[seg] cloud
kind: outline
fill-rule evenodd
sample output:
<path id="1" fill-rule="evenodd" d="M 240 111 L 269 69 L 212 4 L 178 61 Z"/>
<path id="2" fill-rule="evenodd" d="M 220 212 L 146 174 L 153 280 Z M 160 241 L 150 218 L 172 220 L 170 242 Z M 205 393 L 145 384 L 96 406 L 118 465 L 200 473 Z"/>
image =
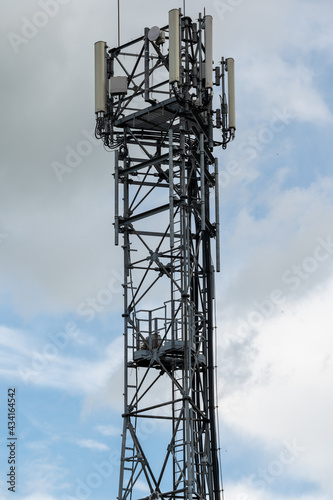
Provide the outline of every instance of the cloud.
<path id="1" fill-rule="evenodd" d="M 228 51 L 243 52 L 244 57 L 255 56 L 259 58 L 262 55 L 277 52 L 283 52 L 294 55 L 303 55 L 312 50 L 329 51 L 333 42 L 330 27 L 332 16 L 330 0 L 324 0 L 319 3 L 312 0 L 282 0 L 278 4 L 261 0 L 254 0 L 249 3 L 244 0 L 233 2 L 216 0 L 212 1 L 214 19 L 216 30 L 215 35 L 221 39 Z M 246 44 L 244 44 L 244 38 L 241 34 L 246 34 Z M 223 26 L 223 34 L 221 34 L 219 28 Z"/>
<path id="2" fill-rule="evenodd" d="M 29 351 L 28 347 L 28 343 L 26 338 L 23 333 L 17 330 L 6 327 L 7 326 L 0 325 L 0 344 L 3 348 L 7 348 L 15 351 L 21 354 L 28 354 Z"/>
<path id="3" fill-rule="evenodd" d="M 140 492 L 146 492 L 148 495 L 147 484 L 145 482 L 138 480 L 138 482 L 137 480 L 134 487 L 135 489 L 136 490 Z"/>
<path id="4" fill-rule="evenodd" d="M 92 350 L 90 342 L 85 345 L 86 352 L 85 359 L 80 355 L 73 354 L 73 348 L 76 344 L 75 328 L 73 331 L 74 335 L 74 344 L 71 343 L 71 337 L 65 337 L 63 333 L 46 338 L 34 336 L 29 349 L 27 348 L 28 338 L 23 332 L 13 330 L 9 328 L 2 328 L 0 360 L 2 360 L 0 371 L 3 377 L 19 383 L 64 390 L 66 392 L 86 395 L 100 391 L 107 385 L 112 373 L 118 370 L 122 360 L 123 345 L 121 336 L 115 339 L 101 352 L 95 352 L 97 359 L 91 359 Z M 90 359 L 86 356 L 89 350 Z"/>
<path id="5" fill-rule="evenodd" d="M 109 283 L 120 266 L 120 252 L 113 251 L 113 260 L 111 265 L 109 249 L 113 247 L 112 228 L 104 226 L 111 223 L 112 208 L 105 203 L 101 208 L 92 197 L 88 203 L 86 195 L 70 201 L 66 194 L 60 207 L 52 206 L 52 201 L 48 203 L 42 213 L 33 206 L 27 206 L 24 215 L 20 210 L 11 212 L 7 217 L 6 226 L 10 235 L 0 249 L 6 266 L 2 265 L 2 290 L 7 289 L 11 294 L 16 293 L 13 305 L 19 309 L 21 313 L 34 314 L 42 309 L 54 313 L 70 309 L 74 310 L 84 301 L 90 297 L 94 298 L 101 290 L 108 289 Z M 112 296 L 104 310 L 119 307 L 122 295 L 113 291 Z M 103 199 L 106 193 L 99 193 Z M 107 258 L 102 265 L 103 257 Z"/>
<path id="6" fill-rule="evenodd" d="M 98 431 L 98 432 L 104 436 L 119 436 L 121 432 L 120 428 L 115 427 L 117 426 L 109 425 L 99 425 L 94 428 Z"/>
<path id="7" fill-rule="evenodd" d="M 287 300 L 297 299 L 324 283 L 331 276 L 333 261 L 330 242 L 333 238 L 330 221 L 333 216 L 333 207 L 330 194 L 332 186 L 331 178 L 323 178 L 304 188 L 287 188 L 281 189 L 277 186 L 257 194 L 238 214 L 232 228 L 225 236 L 224 255 L 232 272 L 225 270 L 223 296 L 224 309 L 231 310 L 240 318 L 254 309 L 254 302 L 268 299 L 274 290 L 279 289 Z M 258 218 L 253 215 L 254 206 L 258 203 L 264 205 L 264 215 Z"/>
<path id="8" fill-rule="evenodd" d="M 67 469 L 60 465 L 52 463 L 47 463 L 44 456 L 44 458 L 33 460 L 26 468 L 29 479 L 26 481 L 25 486 L 27 491 L 31 491 L 48 492 L 55 487 L 59 490 L 65 488 L 67 484 L 66 480 L 69 471 Z"/>
<path id="9" fill-rule="evenodd" d="M 333 486 L 329 465 L 330 445 L 327 440 L 333 416 L 333 406 L 326 395 L 332 393 L 333 363 L 331 354 L 333 346 L 331 334 L 333 323 L 329 313 L 333 295 L 333 280 L 325 288 L 300 301 L 285 314 L 266 319 L 256 330 L 255 337 L 249 332 L 248 340 L 257 354 L 252 358 L 244 359 L 248 369 L 248 375 L 245 380 L 240 380 L 233 384 L 233 390 L 222 399 L 223 417 L 231 426 L 248 435 L 256 436 L 272 448 L 281 446 L 282 442 L 295 440 L 304 450 L 299 460 L 293 464 L 292 473 L 296 478 L 305 478 L 323 487 L 324 491 L 331 491 Z M 226 374 L 224 382 L 228 386 L 228 379 L 232 377 L 232 370 Z M 236 352 L 235 367 L 241 359 Z M 240 351 L 244 344 L 240 341 Z M 223 361 L 223 351 L 220 357 Z M 237 342 L 237 338 L 230 342 Z"/>
<path id="10" fill-rule="evenodd" d="M 332 20 L 332 12 L 331 5 L 329 0 L 325 0 L 319 3 L 307 0 L 306 2 L 296 2 L 294 8 L 294 12 L 298 9 L 302 8 L 302 15 L 298 16 L 299 22 L 297 25 L 293 24 L 294 29 L 293 34 L 289 41 L 296 48 L 302 52 L 311 50 L 321 54 L 327 52 L 327 56 L 332 49 L 333 43 L 333 39 L 332 32 L 330 28 Z M 307 35 L 311 32 L 312 36 Z"/>
<path id="11" fill-rule="evenodd" d="M 249 478 L 248 480 L 243 480 L 236 483 L 226 482 L 225 485 L 225 495 L 232 500 L 312 500 L 314 496 L 313 492 L 309 493 L 305 492 L 304 493 L 296 494 L 289 492 L 285 494 L 280 494 L 270 490 L 261 479 L 261 488 L 258 489 L 251 485 L 254 481 Z M 331 496 L 328 496 L 323 493 L 316 491 L 315 496 L 316 500 L 329 500 Z M 260 483 L 259 478 L 256 483 Z"/>
<path id="12" fill-rule="evenodd" d="M 291 114 L 295 122 L 308 122 L 320 126 L 332 124 L 332 113 L 329 106 L 328 93 L 326 99 L 321 82 L 322 75 L 328 73 L 332 43 L 332 36 L 330 28 L 332 20 L 332 11 L 329 2 L 325 1 L 319 4 L 312 1 L 305 2 L 298 0 L 288 2 L 284 0 L 277 4 L 260 0 L 255 0 L 250 2 L 240 1 L 236 5 L 232 2 L 213 1 L 216 13 L 214 17 L 216 43 L 215 41 L 216 61 L 220 58 L 221 44 L 227 57 L 234 56 L 236 68 L 237 141 L 245 129 L 247 137 L 255 125 L 271 119 L 275 108 L 281 112 L 285 109 Z"/>
<path id="13" fill-rule="evenodd" d="M 22 497 L 21 496 L 21 500 L 57 500 L 57 497 L 54 496 L 42 491 L 38 491 L 39 490 L 36 491 L 30 495 Z"/>
<path id="14" fill-rule="evenodd" d="M 100 451 L 109 451 L 110 449 L 108 446 L 103 443 L 101 443 L 91 439 L 80 439 L 82 440 L 77 440 L 77 443 L 80 447 L 87 448 Z"/>
<path id="15" fill-rule="evenodd" d="M 293 120 L 304 122 L 315 122 L 319 125 L 326 125 L 332 122 L 332 113 L 316 85 L 314 70 L 303 62 L 291 63 L 286 61 L 281 55 L 275 54 L 249 60 L 239 68 L 239 81 L 247 84 L 243 96 L 251 94 L 253 107 L 256 112 L 255 120 L 271 118 L 267 113 L 273 114 L 275 107 L 281 112 L 285 109 Z"/>

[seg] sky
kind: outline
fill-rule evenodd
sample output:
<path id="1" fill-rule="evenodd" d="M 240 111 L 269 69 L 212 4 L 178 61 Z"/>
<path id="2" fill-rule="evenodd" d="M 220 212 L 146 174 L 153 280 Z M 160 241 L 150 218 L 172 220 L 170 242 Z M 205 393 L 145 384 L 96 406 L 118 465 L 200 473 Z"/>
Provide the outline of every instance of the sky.
<path id="1" fill-rule="evenodd" d="M 221 271 L 216 279 L 219 422 L 225 500 L 328 500 L 332 499 L 333 341 L 333 185 L 332 162 L 333 102 L 332 91 L 333 63 L 333 8 L 331 0 L 187 0 L 185 13 L 195 19 L 205 10 L 214 17 L 214 57 L 217 62 L 222 56 L 235 58 L 237 126 L 235 142 L 217 152 L 220 167 Z M 94 138 L 94 94 L 93 43 L 104 39 L 110 47 L 117 45 L 116 0 L 19 0 L 3 2 L 1 20 L 1 97 L 0 244 L 0 500 L 10 500 L 14 494 L 8 490 L 8 390 L 15 389 L 16 427 L 16 500 L 107 500 L 117 496 L 122 404 L 122 249 L 114 246 L 113 221 L 113 157 Z M 145 27 L 167 25 L 169 9 L 183 7 L 183 1 L 121 0 L 121 42 L 125 42 L 142 35 Z M 140 429 L 142 440 L 155 440 L 159 433 L 156 424 Z M 67 167 L 60 176 L 59 164 Z"/>

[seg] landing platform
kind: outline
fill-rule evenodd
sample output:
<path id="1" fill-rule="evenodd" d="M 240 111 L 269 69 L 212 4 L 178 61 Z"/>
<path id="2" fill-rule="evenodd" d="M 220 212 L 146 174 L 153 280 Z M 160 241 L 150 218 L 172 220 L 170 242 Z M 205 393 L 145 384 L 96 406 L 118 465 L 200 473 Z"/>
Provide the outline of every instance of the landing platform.
<path id="1" fill-rule="evenodd" d="M 176 98 L 173 97 L 156 104 L 128 115 L 114 122 L 116 127 L 123 127 L 128 126 L 133 129 L 158 130 L 167 131 L 169 128 L 168 122 L 174 118 L 179 112 L 179 104 Z"/>
<path id="2" fill-rule="evenodd" d="M 134 352 L 133 364 L 145 367 L 152 366 L 156 368 L 160 368 L 159 360 L 168 368 L 172 367 L 179 369 L 184 366 L 185 342 L 178 340 L 165 340 L 159 347 L 152 349 L 141 349 Z M 191 349 L 192 357 L 192 362 L 198 361 L 199 366 L 204 367 L 206 366 L 206 357 L 201 353 L 196 354 L 194 347 Z"/>

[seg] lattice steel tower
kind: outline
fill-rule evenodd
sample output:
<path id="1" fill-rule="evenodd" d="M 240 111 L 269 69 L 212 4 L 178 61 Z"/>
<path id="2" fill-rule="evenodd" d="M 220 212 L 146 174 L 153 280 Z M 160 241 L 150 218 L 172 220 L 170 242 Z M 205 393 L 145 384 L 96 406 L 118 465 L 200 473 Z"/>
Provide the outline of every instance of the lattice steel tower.
<path id="1" fill-rule="evenodd" d="M 235 133 L 234 90 L 234 59 L 222 59 L 213 69 L 212 30 L 212 16 L 200 16 L 195 22 L 174 8 L 169 13 L 169 26 L 145 28 L 143 36 L 110 50 L 104 41 L 95 43 L 96 136 L 102 139 L 106 147 L 115 150 L 114 176 L 115 180 L 115 244 L 122 238 L 124 257 L 124 411 L 118 500 L 163 499 L 199 499 L 220 500 L 222 494 L 216 424 L 214 330 L 214 275 L 213 252 L 219 272 L 219 213 L 218 162 L 212 153 L 216 145 L 224 149 Z M 217 107 L 213 102 L 213 85 L 220 87 Z M 216 250 L 211 250 L 212 239 Z"/>

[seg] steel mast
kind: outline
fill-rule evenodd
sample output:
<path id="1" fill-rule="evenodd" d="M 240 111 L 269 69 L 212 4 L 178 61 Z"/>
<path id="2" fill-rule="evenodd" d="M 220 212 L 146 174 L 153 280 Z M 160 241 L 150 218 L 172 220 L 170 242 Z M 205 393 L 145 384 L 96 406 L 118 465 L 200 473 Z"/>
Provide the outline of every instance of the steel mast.
<path id="1" fill-rule="evenodd" d="M 124 411 L 118 500 L 163 499 L 198 499 L 221 500 L 221 488 L 218 452 L 214 371 L 214 268 L 211 245 L 214 240 L 216 267 L 219 272 L 219 227 L 218 162 L 213 153 L 215 145 L 225 147 L 235 134 L 234 91 L 234 59 L 223 60 L 213 70 L 212 39 L 212 16 L 200 16 L 195 22 L 174 8 L 169 13 L 169 25 L 162 27 L 145 28 L 143 36 L 111 49 L 103 42 L 95 43 L 96 136 L 104 141 L 105 147 L 115 151 L 114 177 L 115 181 L 115 245 L 121 238 L 124 255 Z M 213 101 L 213 84 L 220 88 L 221 98 L 215 110 Z M 155 431 L 148 437 L 142 430 L 148 422 L 153 423 Z M 225 92 L 225 70 L 228 74 L 229 114 Z M 213 135 L 216 128 L 222 132 L 218 141 Z"/>

